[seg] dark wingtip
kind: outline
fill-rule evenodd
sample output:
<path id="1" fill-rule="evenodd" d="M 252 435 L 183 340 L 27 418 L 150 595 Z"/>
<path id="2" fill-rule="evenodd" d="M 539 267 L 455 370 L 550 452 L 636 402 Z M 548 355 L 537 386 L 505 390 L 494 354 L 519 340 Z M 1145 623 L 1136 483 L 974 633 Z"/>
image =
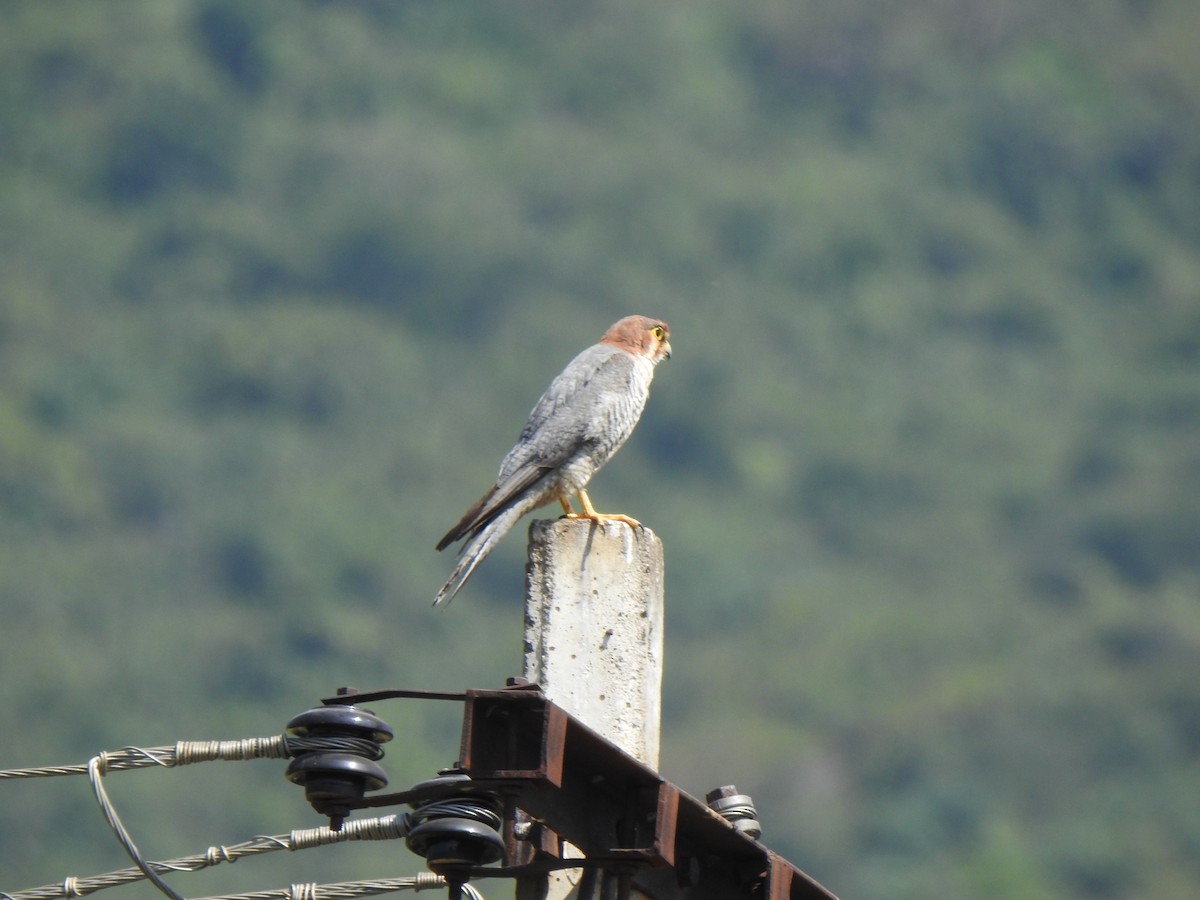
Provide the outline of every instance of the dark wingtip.
<path id="1" fill-rule="evenodd" d="M 436 550 L 440 552 L 448 546 L 466 535 L 479 524 L 477 520 L 481 511 L 487 502 L 495 493 L 498 488 L 494 486 L 467 511 L 462 518 L 436 545 Z"/>

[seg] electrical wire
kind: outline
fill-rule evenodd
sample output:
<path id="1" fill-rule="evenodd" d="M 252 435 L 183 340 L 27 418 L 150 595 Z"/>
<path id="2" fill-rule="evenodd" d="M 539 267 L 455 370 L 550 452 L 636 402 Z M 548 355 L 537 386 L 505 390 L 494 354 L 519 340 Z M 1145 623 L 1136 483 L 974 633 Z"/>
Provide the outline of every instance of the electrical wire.
<path id="1" fill-rule="evenodd" d="M 112 887 L 117 887 L 147 879 L 149 870 L 159 875 L 172 872 L 189 873 L 278 850 L 298 851 L 350 841 L 404 839 L 413 827 L 432 816 L 469 815 L 490 822 L 490 816 L 463 807 L 460 801 L 447 799 L 423 806 L 419 811 L 370 818 L 346 820 L 337 832 L 326 826 L 294 830 L 287 834 L 258 836 L 237 844 L 212 846 L 202 853 L 162 861 L 150 862 L 92 876 L 71 876 L 59 882 L 15 892 L 0 892 L 0 900 L 59 900 L 82 897 Z M 320 900 L 333 900 L 323 888 Z M 271 893 L 272 898 L 285 897 L 285 893 Z M 439 877 L 423 872 L 426 878 Z M 379 892 L 357 888 L 368 893 Z M 378 882 L 362 882 L 366 886 Z"/>
<path id="2" fill-rule="evenodd" d="M 443 889 L 448 886 L 444 877 L 430 872 L 423 872 L 413 876 L 327 884 L 294 884 L 287 888 L 240 894 L 220 895 L 195 899 L 200 900 L 352 900 L 356 898 L 409 890 L 416 892 L 432 889 Z M 475 900 L 486 900 L 481 891 L 471 883 L 461 885 L 462 896 Z M 29 900 L 34 894 L 33 890 L 11 893 L 0 892 L 0 900 Z M 67 879 L 64 885 L 55 887 L 58 892 L 51 897 L 82 896 L 76 893 L 65 893 L 72 879 Z M 48 895 L 37 893 L 36 897 L 43 897 Z"/>
<path id="3" fill-rule="evenodd" d="M 478 821 L 497 831 L 502 827 L 503 818 L 498 807 L 489 806 L 476 799 L 459 800 L 452 797 L 423 804 L 408 815 L 413 827 L 429 820 L 451 817 Z"/>
<path id="4" fill-rule="evenodd" d="M 289 888 L 240 894 L 222 895 L 196 899 L 201 900 L 346 900 L 404 890 L 420 891 L 427 889 L 445 888 L 448 884 L 442 876 L 431 873 L 421 873 L 412 877 L 327 884 L 295 884 Z M 460 887 L 463 896 L 472 900 L 485 900 L 483 895 L 473 884 L 467 883 Z"/>
<path id="5" fill-rule="evenodd" d="M 280 850 L 296 851 L 356 840 L 386 840 L 404 838 L 409 828 L 406 814 L 388 816 L 344 821 L 340 831 L 334 831 L 326 826 L 299 830 L 272 836 L 262 835 L 238 844 L 212 846 L 203 853 L 147 864 L 158 872 L 195 872 L 217 865 Z M 120 886 L 142 880 L 146 877 L 144 872 L 135 866 L 98 875 L 69 878 L 58 884 L 51 884 L 7 894 L 0 892 L 0 897 L 9 900 L 57 900 L 61 898 L 80 897 L 107 888 Z"/>
<path id="6" fill-rule="evenodd" d="M 379 744 L 368 739 L 345 737 L 300 737 L 278 735 L 237 740 L 199 741 L 181 741 L 172 746 L 145 748 L 131 746 L 103 753 L 107 757 L 106 771 L 110 772 L 158 766 L 169 768 L 216 760 L 236 761 L 252 759 L 283 759 L 311 752 L 346 752 L 376 760 L 383 757 L 383 749 Z M 74 765 L 0 770 L 0 780 L 88 774 L 88 763 Z"/>
<path id="7" fill-rule="evenodd" d="M 82 897 L 103 889 L 148 879 L 171 900 L 185 899 L 161 878 L 162 873 L 194 871 L 279 849 L 299 850 L 352 840 L 382 840 L 404 838 L 412 827 L 431 817 L 454 815 L 476 818 L 498 826 L 501 817 L 492 810 L 474 809 L 453 798 L 435 801 L 409 813 L 344 822 L 338 832 L 326 827 L 295 830 L 286 835 L 260 836 L 239 844 L 214 846 L 200 854 L 159 862 L 146 861 L 123 824 L 104 787 L 103 780 L 107 773 L 159 766 L 167 768 L 215 760 L 281 759 L 316 751 L 347 752 L 374 759 L 383 757 L 383 749 L 374 741 L 350 737 L 296 737 L 283 735 L 228 741 L 177 742 L 174 746 L 143 748 L 132 746 L 100 753 L 84 764 L 0 770 L 0 780 L 88 774 L 96 799 L 111 829 L 135 865 L 101 875 L 65 878 L 62 882 L 15 892 L 0 891 L 0 900 L 58 900 Z M 447 887 L 444 877 L 428 872 L 409 877 L 333 884 L 295 884 L 286 889 L 206 898 L 202 900 L 344 900 L 398 891 Z M 484 900 L 482 893 L 470 883 L 461 885 L 462 896 L 471 900 Z"/>
<path id="8" fill-rule="evenodd" d="M 142 856 L 111 803 L 103 786 L 103 776 L 106 770 L 106 755 L 102 753 L 89 761 L 88 772 L 96 798 L 110 826 L 121 844 L 135 864 L 158 889 L 172 900 L 185 900 L 182 896 L 169 886 Z"/>
<path id="9" fill-rule="evenodd" d="M 178 742 L 172 747 L 139 748 L 127 747 L 120 750 L 102 752 L 83 765 L 58 766 L 0 770 L 0 780 L 87 774 L 101 811 L 118 841 L 134 863 L 136 875 L 131 880 L 147 879 L 171 900 L 185 899 L 162 879 L 160 872 L 181 871 L 175 864 L 153 864 L 145 860 L 120 818 L 105 789 L 102 778 L 109 772 L 158 766 L 167 768 L 214 760 L 242 760 L 262 758 L 280 759 L 315 751 L 351 752 L 374 759 L 382 758 L 383 752 L 378 743 L 366 739 L 340 736 L 326 737 L 295 737 L 281 735 L 272 737 L 224 741 Z M 49 896 L 81 896 L 79 879 L 69 878 Z M 92 890 L 113 885 L 104 882 Z M 0 898 L 14 896 L 0 893 Z"/>

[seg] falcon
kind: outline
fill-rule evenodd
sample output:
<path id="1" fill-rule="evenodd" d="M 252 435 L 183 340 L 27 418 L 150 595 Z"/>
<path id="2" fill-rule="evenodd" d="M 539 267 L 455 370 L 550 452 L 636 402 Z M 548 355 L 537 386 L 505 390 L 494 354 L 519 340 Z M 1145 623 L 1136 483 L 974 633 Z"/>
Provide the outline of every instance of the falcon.
<path id="1" fill-rule="evenodd" d="M 602 528 L 607 521 L 616 521 L 640 528 L 640 522 L 626 515 L 598 513 L 584 489 L 593 475 L 604 466 L 631 435 L 645 407 L 656 364 L 671 356 L 668 324 L 645 316 L 629 316 L 613 324 L 597 343 L 578 354 L 553 381 L 532 410 L 515 446 L 506 454 L 494 485 L 436 545 L 438 551 L 465 537 L 451 575 L 435 597 L 434 606 L 450 601 L 485 557 L 522 516 L 557 499 L 567 517 L 594 521 Z M 576 512 L 569 500 L 576 494 L 583 512 Z"/>

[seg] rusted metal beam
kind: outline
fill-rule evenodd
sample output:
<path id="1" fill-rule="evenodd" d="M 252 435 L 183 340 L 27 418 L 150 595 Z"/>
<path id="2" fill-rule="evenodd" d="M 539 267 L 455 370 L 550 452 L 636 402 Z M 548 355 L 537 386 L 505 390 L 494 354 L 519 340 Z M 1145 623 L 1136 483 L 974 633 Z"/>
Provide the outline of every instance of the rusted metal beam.
<path id="1" fill-rule="evenodd" d="M 458 768 L 470 779 L 435 779 L 403 792 L 343 798 L 347 810 L 428 803 L 435 800 L 489 794 L 502 800 L 505 865 L 458 867 L 464 878 L 513 877 L 520 900 L 539 897 L 547 871 L 579 867 L 584 880 L 609 896 L 649 897 L 653 900 L 836 900 L 835 896 L 815 880 L 737 828 L 702 801 L 692 797 L 553 702 L 531 684 L 514 678 L 506 689 L 441 692 L 392 689 L 361 693 L 345 687 L 323 702 L 332 705 L 400 699 L 462 700 L 464 708 Z M 568 843 L 581 858 L 563 852 Z"/>
<path id="2" fill-rule="evenodd" d="M 633 884 L 649 896 L 690 900 L 805 900 L 835 896 L 803 872 L 742 833 L 702 802 L 676 787 L 535 691 L 466 691 L 460 763 L 473 779 L 497 786 L 543 828 L 580 849 L 590 865 L 602 865 L 617 871 L 629 866 Z"/>

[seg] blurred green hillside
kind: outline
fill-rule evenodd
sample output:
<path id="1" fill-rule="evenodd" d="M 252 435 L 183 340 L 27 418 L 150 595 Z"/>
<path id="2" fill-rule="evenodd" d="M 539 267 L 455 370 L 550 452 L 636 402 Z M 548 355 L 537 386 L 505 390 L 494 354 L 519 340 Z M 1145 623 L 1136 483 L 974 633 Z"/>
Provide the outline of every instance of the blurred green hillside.
<path id="1" fill-rule="evenodd" d="M 0 768 L 79 762 L 105 748 L 270 734 L 339 685 L 449 689 L 496 686 L 520 670 L 524 529 L 513 532 L 447 611 L 428 607 L 453 561 L 432 544 L 485 488 L 548 379 L 619 316 L 638 311 L 670 321 L 673 347 L 636 436 L 591 486 L 598 506 L 634 514 L 662 536 L 668 558 L 664 774 L 695 795 L 730 781 L 756 798 L 768 844 L 846 898 L 1134 898 L 1200 896 L 1200 54 L 1200 6 L 1190 0 L 806 0 L 802 3 L 557 3 L 6 0 L 0 41 Z M 319 823 L 276 763 L 113 775 L 109 791 L 143 853 L 160 859 Z M 0 784 L 0 891 L 127 866 L 81 779 Z M 355 845 L 170 879 L 187 896 L 399 874 L 417 868 L 402 848 Z M 454 760 L 458 708 L 416 704 L 377 709 L 399 732 L 385 763 L 398 790 Z"/>

